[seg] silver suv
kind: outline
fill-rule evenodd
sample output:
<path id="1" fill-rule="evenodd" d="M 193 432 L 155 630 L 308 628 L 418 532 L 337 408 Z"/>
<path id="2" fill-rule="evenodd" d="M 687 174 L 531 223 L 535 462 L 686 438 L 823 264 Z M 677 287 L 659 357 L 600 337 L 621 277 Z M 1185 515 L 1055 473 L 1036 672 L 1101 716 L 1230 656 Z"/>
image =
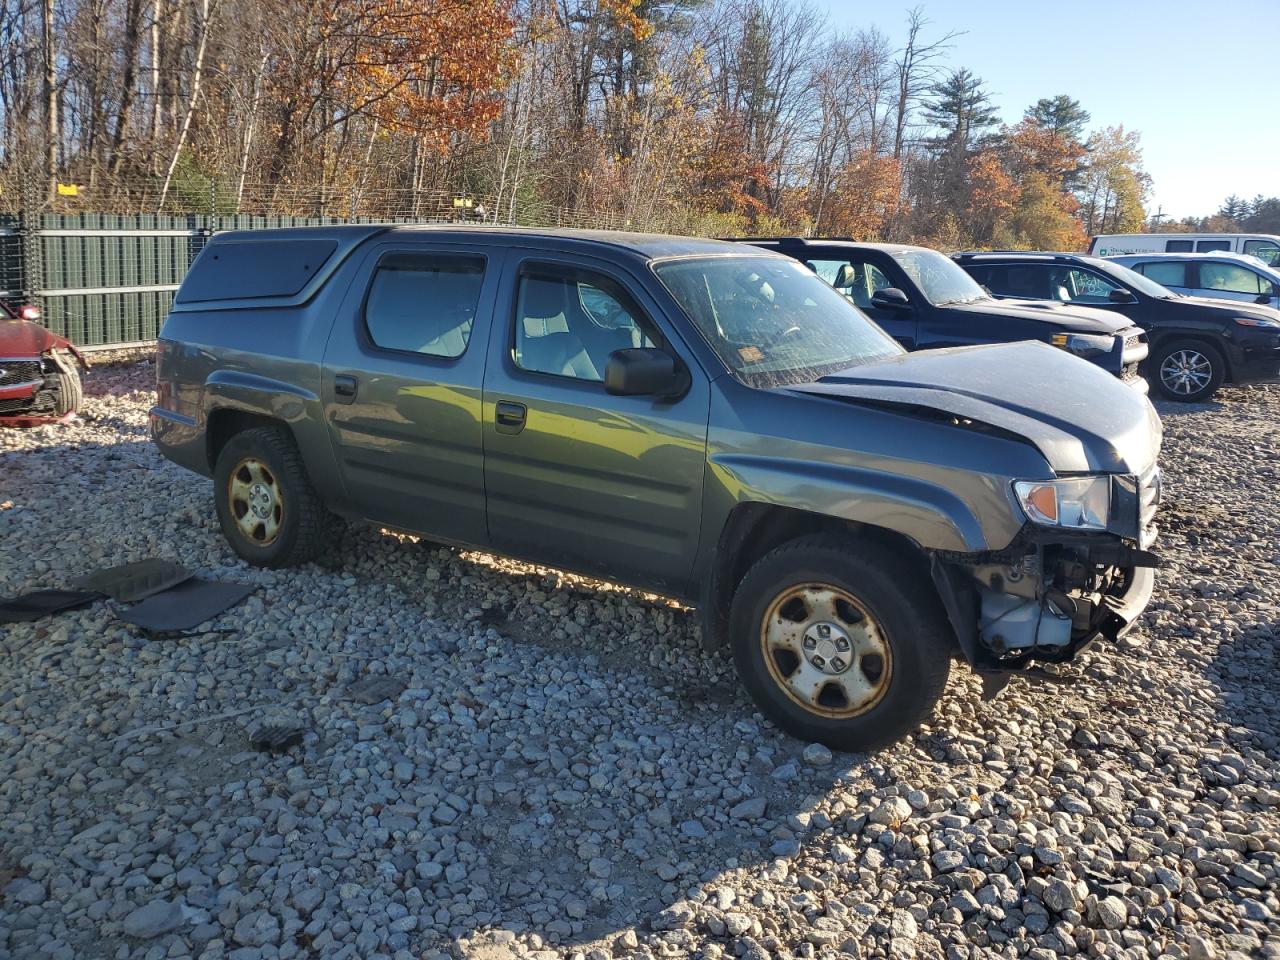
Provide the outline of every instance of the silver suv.
<path id="1" fill-rule="evenodd" d="M 1280 271 L 1254 256 L 1223 251 L 1211 253 L 1159 253 L 1123 255 L 1108 258 L 1150 278 L 1168 289 L 1183 295 L 1258 303 L 1280 308 Z"/>

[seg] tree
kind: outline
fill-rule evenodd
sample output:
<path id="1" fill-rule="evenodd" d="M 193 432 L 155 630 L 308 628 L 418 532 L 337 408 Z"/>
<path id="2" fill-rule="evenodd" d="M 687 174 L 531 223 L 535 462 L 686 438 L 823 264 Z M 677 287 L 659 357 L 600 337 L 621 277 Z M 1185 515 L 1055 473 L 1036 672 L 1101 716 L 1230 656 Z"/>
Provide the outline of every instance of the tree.
<path id="1" fill-rule="evenodd" d="M 1142 156 L 1138 133 L 1119 127 L 1109 127 L 1089 138 L 1090 164 L 1085 172 L 1079 193 L 1085 230 L 1087 234 L 1133 232 L 1142 230 L 1146 218 L 1144 203 L 1150 188 L 1150 177 L 1142 170 Z"/>
<path id="2" fill-rule="evenodd" d="M 980 78 L 963 68 L 952 71 L 929 89 L 932 98 L 923 104 L 924 117 L 942 132 L 924 142 L 933 160 L 927 179 L 930 192 L 921 198 L 929 208 L 941 207 L 953 211 L 964 210 L 968 204 L 970 160 L 977 153 L 992 146 L 995 141 L 992 132 L 998 121 L 998 117 Z"/>
<path id="3" fill-rule="evenodd" d="M 906 134 L 913 111 L 930 89 L 937 74 L 937 61 L 961 33 L 951 32 L 936 40 L 926 42 L 920 35 L 929 22 L 924 16 L 923 7 L 917 6 L 907 12 L 907 39 L 894 62 L 897 84 L 897 92 L 892 156 L 898 161 L 902 158 L 906 144 Z"/>
<path id="4" fill-rule="evenodd" d="M 1025 111 L 1024 118 L 1039 127 L 1049 131 L 1052 135 L 1074 141 L 1082 141 L 1091 116 L 1078 101 L 1064 94 L 1060 94 L 1051 98 L 1042 98 Z"/>

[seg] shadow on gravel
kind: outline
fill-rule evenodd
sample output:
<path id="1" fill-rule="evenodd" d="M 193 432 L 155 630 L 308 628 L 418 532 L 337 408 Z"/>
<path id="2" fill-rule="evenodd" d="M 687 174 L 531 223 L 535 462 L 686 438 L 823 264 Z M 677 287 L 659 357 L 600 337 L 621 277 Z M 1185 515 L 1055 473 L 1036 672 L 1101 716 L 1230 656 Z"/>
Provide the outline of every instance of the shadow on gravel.
<path id="1" fill-rule="evenodd" d="M 1272 761 L 1280 761 L 1280 675 L 1277 671 L 1277 655 L 1280 651 L 1280 623 L 1246 625 L 1237 639 L 1231 644 L 1223 644 L 1205 667 L 1205 675 L 1218 686 L 1221 695 L 1220 710 L 1235 749 L 1250 747 L 1263 753 Z M 1237 781 L 1227 772 L 1215 781 L 1230 787 Z"/>

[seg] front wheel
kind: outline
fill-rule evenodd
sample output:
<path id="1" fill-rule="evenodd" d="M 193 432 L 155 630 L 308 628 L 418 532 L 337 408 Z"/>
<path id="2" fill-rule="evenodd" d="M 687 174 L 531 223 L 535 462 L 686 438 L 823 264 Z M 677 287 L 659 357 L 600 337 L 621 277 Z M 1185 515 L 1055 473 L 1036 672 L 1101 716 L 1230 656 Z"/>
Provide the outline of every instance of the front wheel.
<path id="1" fill-rule="evenodd" d="M 740 677 L 764 715 L 792 736 L 840 750 L 866 750 L 900 739 L 928 715 L 946 687 L 954 638 L 930 581 L 888 550 L 850 538 L 820 535 L 795 540 L 766 554 L 748 571 L 735 592 L 730 618 L 733 654 Z"/>
<path id="2" fill-rule="evenodd" d="M 1212 346 L 1196 340 L 1175 340 L 1158 346 L 1150 362 L 1153 383 L 1160 394 L 1169 399 L 1187 402 L 1199 402 L 1211 398 L 1225 378 L 1226 366 L 1222 354 Z"/>

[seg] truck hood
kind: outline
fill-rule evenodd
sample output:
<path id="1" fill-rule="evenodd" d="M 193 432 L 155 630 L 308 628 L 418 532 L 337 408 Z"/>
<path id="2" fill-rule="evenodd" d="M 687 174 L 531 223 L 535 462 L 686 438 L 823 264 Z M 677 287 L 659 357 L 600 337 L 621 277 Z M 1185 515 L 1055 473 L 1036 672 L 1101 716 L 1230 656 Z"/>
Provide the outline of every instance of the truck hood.
<path id="1" fill-rule="evenodd" d="M 1113 335 L 1134 325 L 1128 318 L 1108 311 L 1064 304 L 1054 301 L 1028 301 L 1013 299 L 989 299 L 947 306 L 947 310 L 986 316 L 1009 317 L 1041 324 L 1049 331 L 1062 331 Z"/>
<path id="2" fill-rule="evenodd" d="M 1143 473 L 1155 462 L 1163 432 L 1158 416 L 1146 398 L 1097 366 L 1039 342 L 1026 342 L 920 351 L 858 366 L 788 390 L 854 404 L 892 409 L 907 416 L 943 414 L 1015 436 L 1037 448 L 1056 473 Z"/>
<path id="3" fill-rule="evenodd" d="M 1280 322 L 1280 310 L 1268 305 L 1236 300 L 1188 296 L 1178 296 L 1158 302 L 1168 305 L 1170 310 L 1181 310 L 1189 313 L 1193 312 L 1202 319 L 1206 313 L 1215 314 L 1214 319 L 1228 320 L 1237 317 L 1246 317 Z"/>

